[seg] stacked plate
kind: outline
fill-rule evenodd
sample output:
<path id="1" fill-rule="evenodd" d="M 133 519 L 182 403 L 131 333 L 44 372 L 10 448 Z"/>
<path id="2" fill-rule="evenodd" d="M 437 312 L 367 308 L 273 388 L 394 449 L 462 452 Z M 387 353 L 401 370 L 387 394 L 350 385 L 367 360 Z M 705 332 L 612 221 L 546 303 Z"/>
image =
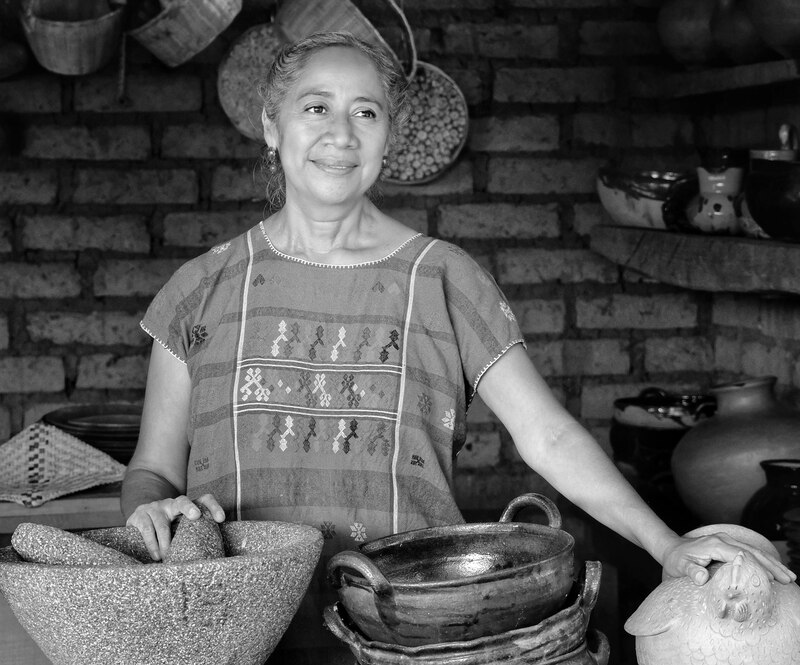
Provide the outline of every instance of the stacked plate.
<path id="1" fill-rule="evenodd" d="M 126 404 L 88 404 L 66 407 L 48 413 L 42 418 L 45 423 L 56 427 L 97 448 L 123 464 L 127 464 L 132 457 L 138 438 L 142 410 L 141 406 Z"/>
<path id="2" fill-rule="evenodd" d="M 788 556 L 789 558 L 788 565 L 791 570 L 800 576 L 800 508 L 792 508 L 784 513 L 783 518 L 783 528 L 784 534 L 787 540 Z"/>

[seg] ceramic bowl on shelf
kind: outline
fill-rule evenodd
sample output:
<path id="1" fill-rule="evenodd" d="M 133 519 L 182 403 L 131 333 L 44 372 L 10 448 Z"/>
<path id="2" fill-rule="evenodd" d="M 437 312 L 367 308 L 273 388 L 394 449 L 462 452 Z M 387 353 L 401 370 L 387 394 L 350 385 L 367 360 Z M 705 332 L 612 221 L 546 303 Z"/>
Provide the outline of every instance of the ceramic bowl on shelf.
<path id="1" fill-rule="evenodd" d="M 796 242 L 800 241 L 800 161 L 771 160 L 753 159 L 745 183 L 745 198 L 750 215 L 757 225 L 771 238 Z"/>
<path id="2" fill-rule="evenodd" d="M 596 185 L 601 204 L 616 224 L 623 226 L 631 226 L 665 230 L 671 227 L 665 219 L 663 212 L 665 202 L 669 200 L 675 192 L 692 191 L 693 195 L 697 190 L 697 177 L 695 173 L 673 171 L 641 170 L 637 171 L 603 166 L 598 173 Z"/>

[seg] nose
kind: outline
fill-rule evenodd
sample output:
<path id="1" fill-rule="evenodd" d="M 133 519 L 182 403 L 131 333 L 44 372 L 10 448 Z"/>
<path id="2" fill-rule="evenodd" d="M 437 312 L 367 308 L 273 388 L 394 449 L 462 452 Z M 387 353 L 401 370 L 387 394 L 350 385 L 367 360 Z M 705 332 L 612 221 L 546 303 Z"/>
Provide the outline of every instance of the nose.
<path id="1" fill-rule="evenodd" d="M 328 129 L 328 139 L 331 144 L 339 148 L 349 148 L 354 146 L 357 141 L 353 128 L 350 116 L 347 114 L 338 113 L 331 114 Z"/>

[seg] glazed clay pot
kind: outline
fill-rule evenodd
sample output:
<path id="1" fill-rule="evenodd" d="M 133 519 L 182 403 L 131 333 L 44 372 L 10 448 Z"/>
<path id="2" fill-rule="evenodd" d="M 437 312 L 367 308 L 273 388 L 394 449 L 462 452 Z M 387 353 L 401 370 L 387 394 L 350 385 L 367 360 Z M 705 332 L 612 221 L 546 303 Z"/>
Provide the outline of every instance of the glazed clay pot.
<path id="1" fill-rule="evenodd" d="M 750 214 L 757 225 L 771 238 L 795 242 L 800 241 L 800 226 L 797 222 L 800 211 L 800 161 L 790 161 L 775 159 L 752 159 L 750 169 L 745 181 L 744 190 L 745 198 Z"/>
<path id="2" fill-rule="evenodd" d="M 800 508 L 800 459 L 773 459 L 760 462 L 766 477 L 766 484 L 756 491 L 744 507 L 741 521 L 743 526 L 756 531 L 770 540 L 781 553 L 785 560 L 788 560 L 788 550 L 787 537 L 784 531 L 784 514 L 794 508 Z"/>
<path id="3" fill-rule="evenodd" d="M 667 0 L 660 9 L 657 20 L 657 30 L 663 46 L 672 58 L 678 62 L 687 66 L 696 66 L 708 64 L 719 59 L 721 55 L 712 37 L 710 21 L 716 5 L 716 0 Z"/>
<path id="4" fill-rule="evenodd" d="M 743 5 L 759 35 L 766 44 L 779 54 L 786 58 L 800 58 L 800 4 L 794 0 L 743 0 Z"/>
<path id="5" fill-rule="evenodd" d="M 759 464 L 765 459 L 800 458 L 800 414 L 779 403 L 774 394 L 775 376 L 765 376 L 716 386 L 710 391 L 717 400 L 717 411 L 714 416 L 698 424 L 683 437 L 673 452 L 671 464 L 676 489 L 687 508 L 705 523 L 740 523 L 744 506 L 757 490 L 765 484 L 765 475 Z"/>

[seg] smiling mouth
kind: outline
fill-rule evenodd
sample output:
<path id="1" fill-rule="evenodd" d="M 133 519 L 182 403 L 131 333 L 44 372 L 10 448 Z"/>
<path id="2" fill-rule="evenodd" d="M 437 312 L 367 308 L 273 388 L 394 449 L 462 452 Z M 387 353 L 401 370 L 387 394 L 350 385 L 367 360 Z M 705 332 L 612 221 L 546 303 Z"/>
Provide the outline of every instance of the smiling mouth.
<path id="1" fill-rule="evenodd" d="M 317 167 L 323 170 L 336 173 L 341 173 L 353 170 L 357 167 L 357 164 L 349 162 L 330 161 L 320 160 L 311 160 Z"/>

